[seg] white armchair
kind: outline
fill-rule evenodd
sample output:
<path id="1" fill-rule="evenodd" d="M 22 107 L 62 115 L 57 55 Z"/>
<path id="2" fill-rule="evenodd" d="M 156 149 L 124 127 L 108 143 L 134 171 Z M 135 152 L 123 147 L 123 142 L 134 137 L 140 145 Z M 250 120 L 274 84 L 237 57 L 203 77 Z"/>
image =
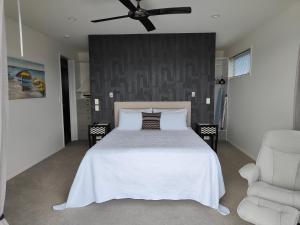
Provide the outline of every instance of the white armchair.
<path id="1" fill-rule="evenodd" d="M 258 181 L 260 175 L 260 171 L 258 166 L 253 163 L 251 163 L 246 165 L 239 170 L 240 175 L 245 179 L 248 181 L 248 185 L 250 186 L 254 183 Z"/>
<path id="2" fill-rule="evenodd" d="M 239 172 L 243 178 L 247 179 L 249 187 L 247 193 L 248 196 L 241 202 L 237 210 L 240 217 L 247 221 L 257 225 L 296 225 L 299 219 L 300 201 L 300 131 L 280 130 L 282 131 L 271 131 L 266 134 L 263 141 L 256 164 L 248 164 L 241 168 Z"/>

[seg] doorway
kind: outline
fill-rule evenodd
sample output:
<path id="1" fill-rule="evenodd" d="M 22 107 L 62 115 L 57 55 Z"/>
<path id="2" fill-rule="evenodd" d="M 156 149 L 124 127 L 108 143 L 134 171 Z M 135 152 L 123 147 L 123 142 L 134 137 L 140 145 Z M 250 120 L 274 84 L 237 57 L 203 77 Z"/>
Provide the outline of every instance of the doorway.
<path id="1" fill-rule="evenodd" d="M 61 78 L 62 98 L 63 117 L 64 131 L 64 137 L 65 145 L 66 145 L 71 142 L 71 134 L 70 115 L 70 108 L 69 89 L 69 78 L 68 63 L 68 59 L 65 57 L 61 56 L 60 58 L 61 72 Z"/>

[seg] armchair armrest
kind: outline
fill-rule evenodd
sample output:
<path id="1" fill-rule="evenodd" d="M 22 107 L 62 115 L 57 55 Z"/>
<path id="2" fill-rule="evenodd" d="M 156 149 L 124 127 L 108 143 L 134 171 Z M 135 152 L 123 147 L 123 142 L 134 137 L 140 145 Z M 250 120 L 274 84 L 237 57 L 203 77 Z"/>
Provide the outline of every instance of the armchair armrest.
<path id="1" fill-rule="evenodd" d="M 248 185 L 250 186 L 257 181 L 258 181 L 260 175 L 260 171 L 258 166 L 253 163 L 251 163 L 242 167 L 239 171 L 239 172 L 241 176 L 242 177 L 248 181 Z"/>

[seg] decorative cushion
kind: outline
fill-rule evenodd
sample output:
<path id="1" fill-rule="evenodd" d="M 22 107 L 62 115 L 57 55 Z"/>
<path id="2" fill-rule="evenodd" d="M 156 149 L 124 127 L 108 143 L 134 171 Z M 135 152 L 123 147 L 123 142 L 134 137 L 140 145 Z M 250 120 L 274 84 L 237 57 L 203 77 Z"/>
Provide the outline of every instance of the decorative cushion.
<path id="1" fill-rule="evenodd" d="M 143 111 L 142 115 L 143 119 L 142 129 L 160 129 L 160 121 L 161 113 L 144 113 Z"/>

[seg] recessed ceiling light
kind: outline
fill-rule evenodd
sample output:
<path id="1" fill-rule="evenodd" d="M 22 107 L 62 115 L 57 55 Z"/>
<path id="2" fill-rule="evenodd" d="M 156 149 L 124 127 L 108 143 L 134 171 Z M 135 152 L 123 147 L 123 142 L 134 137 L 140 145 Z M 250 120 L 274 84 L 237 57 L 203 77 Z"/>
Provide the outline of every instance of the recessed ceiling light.
<path id="1" fill-rule="evenodd" d="M 218 19 L 222 16 L 219 14 L 215 14 L 211 16 L 213 19 Z"/>
<path id="2" fill-rule="evenodd" d="M 64 38 L 68 39 L 68 38 L 72 37 L 71 36 L 67 34 L 63 36 L 65 37 Z"/>
<path id="3" fill-rule="evenodd" d="M 77 20 L 77 18 L 70 16 L 72 17 L 68 17 L 67 20 L 70 22 L 76 22 Z"/>

